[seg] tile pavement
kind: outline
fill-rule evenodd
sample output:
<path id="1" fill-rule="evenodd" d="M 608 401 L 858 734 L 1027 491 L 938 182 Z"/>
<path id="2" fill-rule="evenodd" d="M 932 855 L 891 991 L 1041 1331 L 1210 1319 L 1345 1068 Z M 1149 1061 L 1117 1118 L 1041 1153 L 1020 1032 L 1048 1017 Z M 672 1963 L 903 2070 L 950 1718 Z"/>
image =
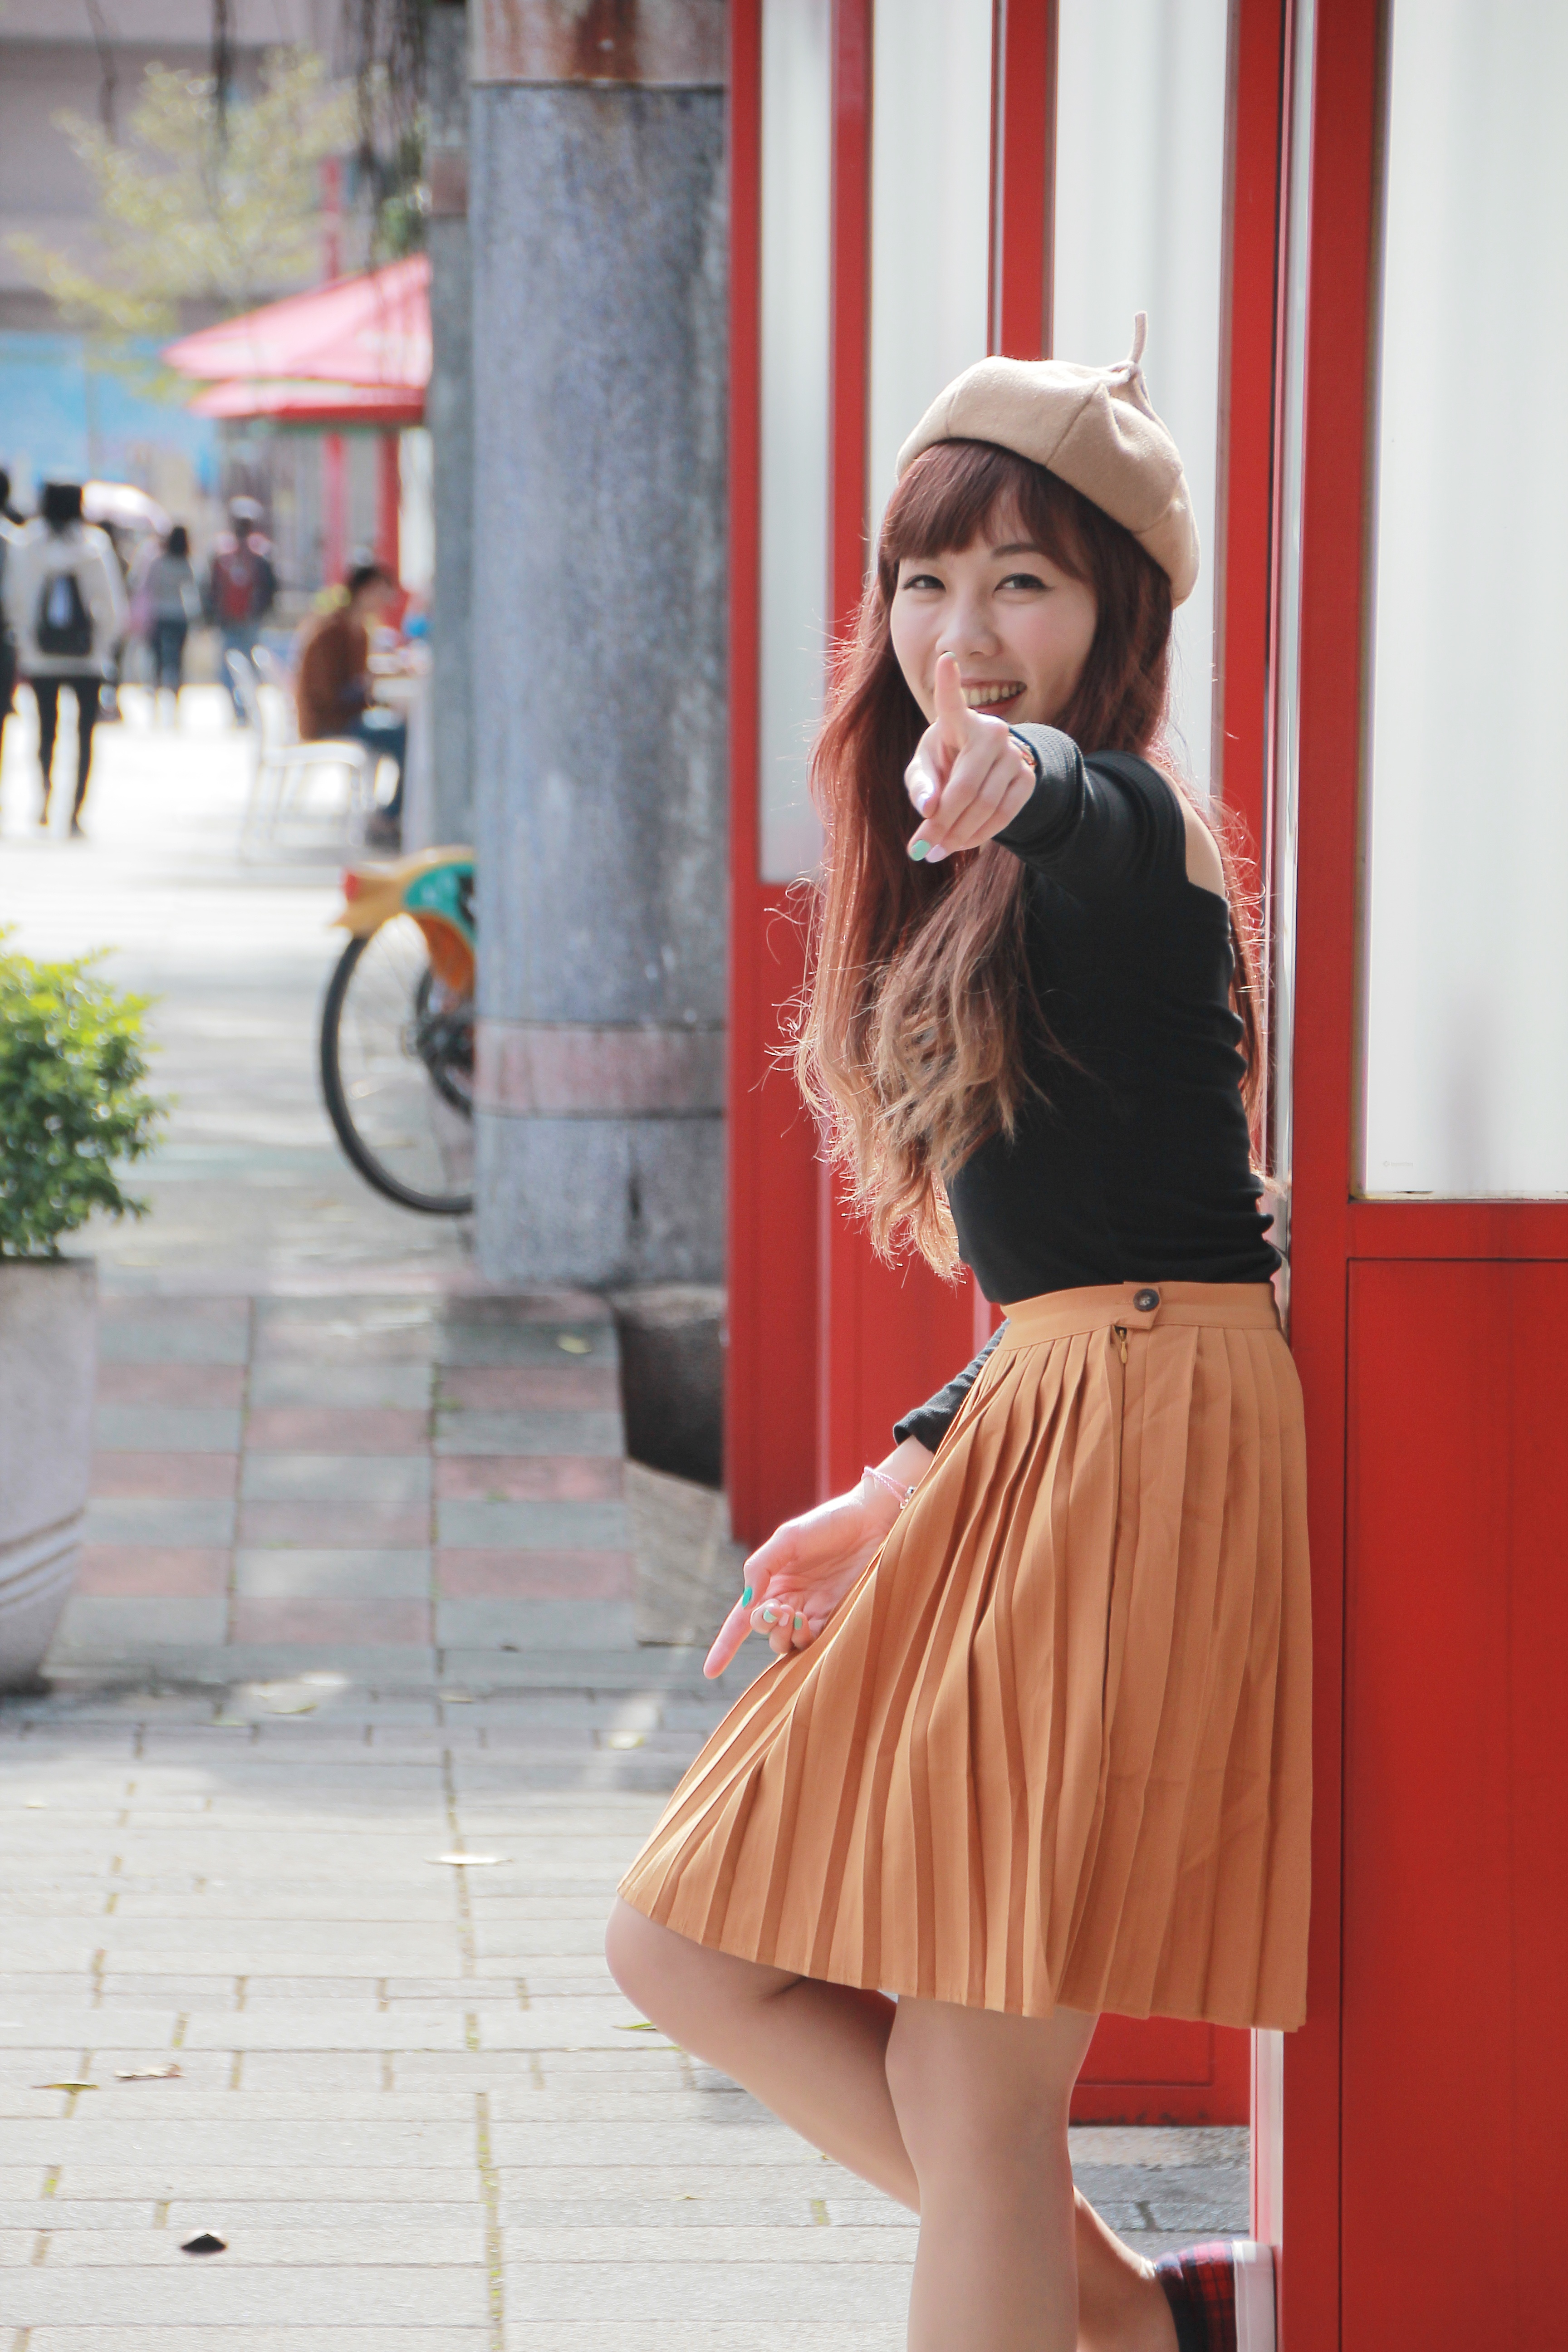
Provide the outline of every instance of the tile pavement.
<path id="1" fill-rule="evenodd" d="M 430 1683 L 473 1654 L 492 1672 L 512 1655 L 607 1650 L 635 1657 L 636 1545 L 626 1497 L 614 1325 L 602 1300 L 575 1293 L 513 1300 L 470 1294 L 175 1297 L 112 1292 L 104 1299 L 98 1441 L 79 1583 L 51 1663 L 59 1677 L 100 1676 L 127 1654 L 168 1675 L 230 1679 L 308 1666 L 322 1643 L 379 1653 L 378 1669 Z"/>
<path id="2" fill-rule="evenodd" d="M 8 2352 L 348 2347 L 358 2352 L 884 2352 L 900 2344 L 914 2233 L 902 2212 L 795 2139 L 738 2089 L 643 2026 L 607 1979 L 599 1947 L 613 1880 L 722 1700 L 696 1687 L 384 1689 L 318 1666 L 313 1678 L 211 1691 L 77 1689 L 0 1708 L 0 1841 L 11 1898 L 0 1934 L 0 2345 Z M 1077 2132 L 1079 2174 L 1109 2218 L 1152 2247 L 1243 2220 L 1245 2133 Z M 206 2230 L 227 2242 L 221 2258 L 184 2256 L 181 2241 Z M 494 1859 L 462 1870 L 434 1858 L 458 1850 Z M 177 2078 L 125 2079 L 173 2063 Z"/>

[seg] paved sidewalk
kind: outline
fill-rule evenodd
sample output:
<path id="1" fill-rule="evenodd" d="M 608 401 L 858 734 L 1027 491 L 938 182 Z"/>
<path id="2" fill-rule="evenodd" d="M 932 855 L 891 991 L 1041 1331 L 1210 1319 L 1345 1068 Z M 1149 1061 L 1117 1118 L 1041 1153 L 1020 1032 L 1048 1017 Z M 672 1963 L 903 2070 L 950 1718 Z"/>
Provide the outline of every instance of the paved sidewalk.
<path id="1" fill-rule="evenodd" d="M 442 1678 L 580 1680 L 585 1653 L 605 1682 L 692 1679 L 700 1654 L 638 1653 L 637 1532 L 626 1505 L 615 1327 L 601 1299 L 576 1293 L 525 1298 L 464 1291 L 455 1295 L 169 1297 L 110 1292 L 103 1303 L 98 1444 L 79 1582 L 50 1662 L 59 1676 L 111 1675 L 126 1658 L 168 1680 L 226 1683 L 304 1670 L 324 1644 L 356 1679 L 429 1688 Z M 711 1607 L 731 1597 L 728 1559 Z"/>
<path id="2" fill-rule="evenodd" d="M 886 2352 L 900 2345 L 914 2234 L 902 2212 L 798 2141 L 738 2090 L 640 2024 L 605 1974 L 600 1938 L 612 1885 L 717 1707 L 695 1690 L 525 1689 L 407 1696 L 364 1688 L 325 1664 L 289 1684 L 209 1695 L 119 1693 L 13 1704 L 0 1710 L 0 1865 L 12 1895 L 0 1937 L 0 2079 L 6 2118 L 0 2168 L 0 2308 L 6 2352 L 312 2352 L 325 2342 L 382 2352 Z M 1151 2249 L 1245 2224 L 1245 2132 L 1077 2131 L 1079 2179 L 1108 2218 Z M 222 2255 L 186 2255 L 182 2242 L 208 2231 L 226 2241 Z M 122 2079 L 174 2063 L 179 2077 Z"/>
<path id="3" fill-rule="evenodd" d="M 700 1678 L 702 1637 L 733 1587 L 733 1558 L 712 1499 L 623 1462 L 614 1328 L 596 1297 L 499 1296 L 477 1277 L 461 1231 L 379 1203 L 341 1162 L 314 1090 L 314 1013 L 333 951 L 334 857 L 255 871 L 233 856 L 247 749 L 198 694 L 183 737 L 105 730 L 86 846 L 31 836 L 26 726 L 7 728 L 0 914 L 36 954 L 110 943 L 118 977 L 162 993 L 151 1020 L 178 1108 L 150 1177 L 147 1223 L 89 1232 L 105 1287 L 98 1452 L 81 1582 L 51 1660 L 52 1693 L 0 1706 L 0 2352 L 890 2352 L 901 2344 L 913 2236 L 908 2219 L 637 2019 L 607 1979 L 601 1935 L 614 1885 L 700 1740 L 762 1660 L 753 1647 L 716 1688 Z M 1079 2177 L 1107 2217 L 1147 2249 L 1246 2227 L 1245 2132 L 1077 2131 Z M 181 2251 L 204 2231 L 226 2242 L 221 2254 Z"/>

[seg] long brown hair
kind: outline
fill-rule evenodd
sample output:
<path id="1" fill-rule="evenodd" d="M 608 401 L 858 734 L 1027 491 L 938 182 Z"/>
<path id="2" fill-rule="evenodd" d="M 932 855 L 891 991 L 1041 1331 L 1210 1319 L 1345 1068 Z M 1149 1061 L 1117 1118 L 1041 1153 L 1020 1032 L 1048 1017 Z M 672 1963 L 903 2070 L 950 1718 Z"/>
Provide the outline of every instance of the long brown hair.
<path id="1" fill-rule="evenodd" d="M 1062 1055 L 1032 989 L 1025 940 L 1025 868 L 995 844 L 937 866 L 910 860 L 906 844 L 919 821 L 907 798 L 903 774 L 926 724 L 892 650 L 889 615 L 901 560 L 968 547 L 1006 515 L 1059 568 L 1093 587 L 1099 612 L 1094 637 L 1076 691 L 1052 722 L 1086 750 L 1131 752 L 1152 760 L 1191 801 L 1167 739 L 1172 605 L 1168 578 L 1125 529 L 1047 469 L 988 443 L 954 441 L 935 445 L 912 464 L 889 500 L 854 635 L 837 654 L 826 717 L 812 752 L 812 792 L 827 835 L 811 910 L 811 970 L 796 1030 L 796 1074 L 882 1256 L 912 1244 L 938 1271 L 954 1271 L 958 1249 L 942 1181 L 991 1135 L 1013 1136 L 1026 1096 L 1044 1090 L 1026 1066 L 1026 1045 L 1044 1046 L 1044 1066 Z M 1231 1003 L 1243 1027 L 1244 1100 L 1254 1117 L 1263 1076 L 1254 911 L 1223 815 L 1203 807 L 1224 862 L 1233 950 Z"/>

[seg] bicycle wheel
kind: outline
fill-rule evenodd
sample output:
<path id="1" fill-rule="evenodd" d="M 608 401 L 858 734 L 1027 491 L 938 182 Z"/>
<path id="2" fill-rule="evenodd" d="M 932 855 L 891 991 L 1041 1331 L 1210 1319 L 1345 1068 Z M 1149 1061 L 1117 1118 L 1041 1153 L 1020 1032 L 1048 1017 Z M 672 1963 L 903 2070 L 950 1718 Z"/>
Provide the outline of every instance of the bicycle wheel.
<path id="1" fill-rule="evenodd" d="M 325 1105 L 350 1162 L 384 1195 L 409 1208 L 434 1214 L 466 1214 L 472 1207 L 473 1003 L 470 996 L 452 997 L 431 971 L 425 940 L 416 921 L 399 914 L 367 935 L 351 939 L 332 973 L 324 1000 L 321 1041 L 321 1069 Z"/>

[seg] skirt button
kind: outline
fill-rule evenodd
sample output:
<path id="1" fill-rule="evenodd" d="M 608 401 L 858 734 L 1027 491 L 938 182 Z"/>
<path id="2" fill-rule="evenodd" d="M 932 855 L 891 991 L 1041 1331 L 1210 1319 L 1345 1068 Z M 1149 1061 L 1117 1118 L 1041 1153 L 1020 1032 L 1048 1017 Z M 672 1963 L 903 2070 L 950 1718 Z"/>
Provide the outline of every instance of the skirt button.
<path id="1" fill-rule="evenodd" d="M 1151 1313 L 1160 1306 L 1160 1292 L 1153 1288 L 1145 1288 L 1136 1292 L 1132 1303 L 1136 1311 L 1142 1313 Z"/>

